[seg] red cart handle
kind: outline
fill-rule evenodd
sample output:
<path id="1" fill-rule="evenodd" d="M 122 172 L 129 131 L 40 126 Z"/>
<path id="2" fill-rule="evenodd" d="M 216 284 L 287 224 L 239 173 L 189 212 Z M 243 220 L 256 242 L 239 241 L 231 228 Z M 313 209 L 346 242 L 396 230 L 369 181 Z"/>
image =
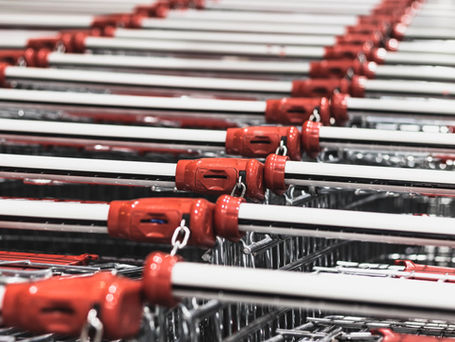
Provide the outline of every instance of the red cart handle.
<path id="1" fill-rule="evenodd" d="M 190 237 L 187 244 L 210 248 L 215 245 L 215 237 L 213 229 L 213 214 L 214 204 L 211 203 L 204 199 L 178 198 L 146 198 L 142 199 L 127 201 L 115 201 L 111 202 L 108 216 L 108 231 L 111 236 L 136 241 L 170 244 L 175 230 L 185 220 L 184 225 L 190 229 Z"/>
<path id="2" fill-rule="evenodd" d="M 100 319 L 103 325 L 104 337 L 111 339 L 129 338 L 135 336 L 140 328 L 143 308 L 141 292 L 142 287 L 140 282 L 116 276 L 106 272 L 87 277 L 56 277 L 36 282 L 12 284 L 6 286 L 2 309 L 3 324 L 20 328 L 37 334 L 50 332 L 66 336 L 78 336 L 85 325 L 89 311 L 94 308 L 98 309 Z"/>
<path id="3" fill-rule="evenodd" d="M 253 200 L 260 200 L 264 199 L 265 188 L 263 182 L 263 172 L 264 168 L 263 164 L 254 159 L 213 158 L 190 160 L 180 160 L 177 165 L 175 180 L 177 189 L 182 190 L 190 191 L 202 194 L 215 195 L 230 193 L 237 190 Z"/>
<path id="4" fill-rule="evenodd" d="M 229 128 L 227 131 L 225 146 L 227 154 L 240 155 L 247 157 L 265 157 L 270 154 L 275 152 L 281 147 L 286 148 L 287 154 L 293 160 L 301 160 L 300 137 L 300 131 L 295 127 L 255 126 L 241 128 Z"/>
<path id="5" fill-rule="evenodd" d="M 329 102 L 327 98 L 281 98 L 283 99 L 271 100 L 267 100 L 266 111 L 265 115 L 267 123 L 273 123 L 287 125 L 299 125 L 310 119 L 316 109 L 320 117 L 320 120 L 327 126 L 330 122 L 330 117 Z"/>

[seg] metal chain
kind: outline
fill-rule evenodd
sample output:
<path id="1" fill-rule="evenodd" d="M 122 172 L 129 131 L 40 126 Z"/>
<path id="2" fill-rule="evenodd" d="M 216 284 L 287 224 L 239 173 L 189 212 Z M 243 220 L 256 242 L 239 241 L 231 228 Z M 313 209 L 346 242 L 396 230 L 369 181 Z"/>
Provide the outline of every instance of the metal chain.
<path id="1" fill-rule="evenodd" d="M 275 154 L 280 155 L 286 156 L 288 151 L 288 149 L 285 143 L 284 144 L 284 140 L 280 140 L 280 144 L 278 148 L 276 149 Z"/>
<path id="2" fill-rule="evenodd" d="M 175 230 L 172 236 L 171 241 L 172 249 L 170 253 L 171 256 L 174 256 L 177 252 L 179 250 L 184 248 L 187 244 L 189 240 L 190 236 L 191 233 L 189 229 L 185 224 L 185 219 L 182 219 L 180 225 Z M 178 238 L 183 232 L 183 239 L 179 242 Z"/>
<path id="3" fill-rule="evenodd" d="M 237 183 L 234 187 L 231 193 L 231 196 L 235 196 L 237 191 L 240 190 L 241 190 L 240 195 L 239 197 L 243 198 L 245 196 L 246 192 L 246 184 L 242 182 L 242 176 L 240 176 Z"/>
<path id="4" fill-rule="evenodd" d="M 102 341 L 103 331 L 103 324 L 99 318 L 98 317 L 98 312 L 96 309 L 92 309 L 88 312 L 86 324 L 84 326 L 81 332 L 80 339 L 81 342 L 90 342 L 90 330 L 93 329 L 95 330 L 95 334 L 93 340 L 91 341 L 96 342 L 100 342 Z"/>

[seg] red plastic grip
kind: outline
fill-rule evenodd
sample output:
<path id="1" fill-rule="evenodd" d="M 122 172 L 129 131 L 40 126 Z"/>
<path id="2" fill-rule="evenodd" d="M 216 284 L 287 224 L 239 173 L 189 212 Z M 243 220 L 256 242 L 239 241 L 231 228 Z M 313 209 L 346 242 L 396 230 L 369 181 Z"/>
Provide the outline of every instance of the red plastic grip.
<path id="1" fill-rule="evenodd" d="M 347 33 L 343 35 L 339 36 L 336 37 L 336 43 L 339 44 L 353 44 L 362 45 L 366 43 L 372 44 L 374 46 L 380 46 L 383 40 L 383 36 L 379 33 L 377 32 L 373 32 L 371 33 Z"/>
<path id="2" fill-rule="evenodd" d="M 444 267 L 416 264 L 409 260 L 396 260 L 394 264 L 406 266 L 405 267 L 404 271 L 407 272 L 430 273 L 428 274 L 452 275 L 455 275 L 455 268 Z M 407 278 L 416 279 L 421 279 L 417 277 L 411 276 Z M 423 278 L 423 280 L 428 280 L 427 278 Z"/>
<path id="3" fill-rule="evenodd" d="M 243 176 L 242 181 L 246 186 L 246 196 L 254 200 L 263 200 L 265 190 L 263 182 L 263 177 L 264 165 L 255 159 L 214 158 L 209 159 L 187 160 L 180 160 L 177 164 L 175 182 L 178 189 L 204 194 L 220 195 L 230 193 L 239 181 L 240 176 Z"/>
<path id="4" fill-rule="evenodd" d="M 102 272 L 89 277 L 55 277 L 45 280 L 27 283 L 10 284 L 6 286 L 2 310 L 3 324 L 15 327 L 35 333 L 54 333 L 67 336 L 78 336 L 86 322 L 88 312 L 96 306 L 99 311 L 99 317 L 104 325 L 104 338 L 115 339 L 134 337 L 140 329 L 143 308 L 141 295 L 142 287 L 140 282 L 116 276 L 106 272 Z"/>
<path id="5" fill-rule="evenodd" d="M 282 140 L 284 142 L 288 150 L 288 154 L 292 160 L 301 160 L 300 139 L 300 133 L 296 127 L 256 126 L 250 126 L 252 127 L 238 128 L 231 128 L 227 130 L 226 141 L 225 143 L 226 153 L 246 157 L 265 157 L 271 153 L 275 153 Z"/>
<path id="6" fill-rule="evenodd" d="M 245 200 L 241 198 L 237 197 L 233 197 L 228 195 L 225 195 L 218 198 L 215 209 L 214 218 L 214 223 L 217 236 L 224 237 L 230 241 L 237 242 L 241 239 L 244 233 L 239 231 L 238 226 L 238 215 L 241 203 L 245 202 Z"/>
<path id="7" fill-rule="evenodd" d="M 321 121 L 325 124 L 329 124 L 330 120 L 330 113 L 329 102 L 327 98 L 283 98 L 278 100 L 267 100 L 266 111 L 265 118 L 266 116 L 266 122 L 271 123 L 277 123 L 285 125 L 300 125 L 311 117 L 315 109 L 317 109 L 321 118 Z"/>
<path id="8" fill-rule="evenodd" d="M 452 342 L 455 340 L 452 338 L 444 338 L 437 336 L 414 335 L 408 334 L 396 333 L 389 329 L 379 329 L 372 332 L 382 335 L 381 342 Z"/>
<path id="9" fill-rule="evenodd" d="M 174 297 L 172 293 L 172 284 L 171 279 L 173 266 L 182 259 L 178 256 L 173 256 L 160 252 L 155 252 L 147 257 L 144 267 L 143 282 L 145 296 L 148 302 L 155 305 L 162 305 L 168 307 L 174 307 L 178 302 Z"/>
<path id="10" fill-rule="evenodd" d="M 214 205 L 206 200 L 202 199 L 178 198 L 146 198 L 137 200 L 125 201 L 115 201 L 111 202 L 108 216 L 108 230 L 110 235 L 114 237 L 136 241 L 170 244 L 172 236 L 175 230 L 180 224 L 182 219 L 186 219 L 186 226 L 190 229 L 191 233 L 188 244 L 203 247 L 213 247 L 215 244 L 215 238 L 213 228 L 213 213 Z"/>
<path id="11" fill-rule="evenodd" d="M 137 14 L 142 15 L 148 17 L 164 18 L 167 16 L 170 6 L 172 5 L 170 1 L 158 1 L 151 5 L 139 5 L 135 7 L 134 12 Z"/>
<path id="12" fill-rule="evenodd" d="M 333 79 L 317 78 L 315 79 L 297 80 L 293 81 L 292 94 L 293 97 L 330 97 L 336 89 L 342 93 L 349 93 L 350 84 L 349 80 L 345 79 Z"/>
<path id="13" fill-rule="evenodd" d="M 354 75 L 351 80 L 350 89 L 349 94 L 354 97 L 365 97 L 365 82 L 367 82 L 366 78 L 367 77 Z"/>
<path id="14" fill-rule="evenodd" d="M 344 125 L 349 119 L 348 112 L 347 103 L 346 99 L 350 96 L 349 95 L 343 94 L 334 94 L 331 99 L 331 113 L 337 125 Z"/>
<path id="15" fill-rule="evenodd" d="M 403 23 L 399 23 L 395 25 L 394 26 L 392 32 L 392 36 L 398 40 L 400 41 L 405 37 L 407 28 L 407 25 Z"/>
<path id="16" fill-rule="evenodd" d="M 367 58 L 371 56 L 373 48 L 372 48 L 371 44 L 366 43 L 361 45 L 355 44 L 339 44 L 331 46 L 325 48 L 324 59 L 355 59 L 363 56 Z"/>
<path id="17" fill-rule="evenodd" d="M 51 50 L 55 49 L 61 38 L 60 36 L 57 36 L 53 37 L 48 37 L 29 39 L 27 42 L 27 48 L 31 48 L 37 50 L 45 48 Z"/>
<path id="18" fill-rule="evenodd" d="M 376 66 L 374 62 L 362 62 L 358 60 L 322 60 L 324 61 L 312 62 L 310 65 L 310 77 L 315 78 L 343 78 L 350 75 L 352 73 L 357 75 L 361 75 L 365 76 L 369 78 L 374 78 L 374 73 Z"/>
<path id="19" fill-rule="evenodd" d="M 319 143 L 319 131 L 321 123 L 310 121 L 306 121 L 302 127 L 302 131 L 301 135 L 302 139 L 302 147 L 306 154 L 314 159 L 318 155 L 321 149 Z"/>
<path id="20" fill-rule="evenodd" d="M 285 165 L 289 157 L 272 154 L 266 158 L 264 174 L 265 181 L 267 188 L 275 193 L 280 194 L 284 193 L 288 187 L 285 183 Z"/>

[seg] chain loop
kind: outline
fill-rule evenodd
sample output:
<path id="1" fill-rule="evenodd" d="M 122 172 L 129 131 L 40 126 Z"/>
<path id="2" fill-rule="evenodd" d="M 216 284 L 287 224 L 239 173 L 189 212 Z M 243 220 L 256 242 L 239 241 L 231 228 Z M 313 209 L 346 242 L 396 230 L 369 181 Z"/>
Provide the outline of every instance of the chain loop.
<path id="1" fill-rule="evenodd" d="M 319 110 L 319 108 L 314 108 L 312 113 L 309 118 L 309 121 L 317 122 L 321 122 L 321 118 Z"/>
<path id="2" fill-rule="evenodd" d="M 280 155 L 286 156 L 288 151 L 286 144 L 285 145 L 283 138 L 281 141 L 280 139 L 280 144 L 278 148 L 276 149 L 275 154 Z"/>
<path id="3" fill-rule="evenodd" d="M 240 176 L 237 183 L 234 187 L 231 193 L 231 196 L 236 196 L 236 192 L 239 190 L 241 190 L 240 195 L 239 197 L 243 198 L 245 196 L 246 192 L 246 187 L 245 183 L 242 182 L 242 176 Z"/>
<path id="4" fill-rule="evenodd" d="M 95 334 L 93 340 L 93 342 L 100 342 L 102 341 L 103 331 L 103 324 L 99 318 L 98 317 L 98 311 L 95 309 L 91 309 L 88 313 L 86 323 L 83 328 L 81 332 L 80 338 L 81 342 L 89 342 L 90 340 L 90 331 L 91 329 L 95 329 Z"/>
<path id="5" fill-rule="evenodd" d="M 171 241 L 172 249 L 170 253 L 171 256 L 174 256 L 179 249 L 183 249 L 187 244 L 189 240 L 190 236 L 191 233 L 189 229 L 185 224 L 185 219 L 182 219 L 180 225 L 175 230 L 172 236 Z M 183 238 L 180 242 L 178 239 L 182 232 L 184 234 Z"/>

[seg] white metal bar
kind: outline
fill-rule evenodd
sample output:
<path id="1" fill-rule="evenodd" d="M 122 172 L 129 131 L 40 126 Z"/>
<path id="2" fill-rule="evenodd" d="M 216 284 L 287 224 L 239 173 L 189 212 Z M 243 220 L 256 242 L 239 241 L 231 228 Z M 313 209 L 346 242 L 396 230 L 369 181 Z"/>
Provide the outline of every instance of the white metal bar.
<path id="1" fill-rule="evenodd" d="M 455 109 L 453 100 L 432 99 L 412 100 L 391 99 L 385 98 L 380 99 L 358 98 L 354 98 L 350 97 L 346 99 L 348 112 L 360 111 L 369 112 L 388 113 L 395 112 L 393 113 L 423 114 L 449 116 L 455 115 Z"/>
<path id="2" fill-rule="evenodd" d="M 149 87 L 166 88 L 218 90 L 227 91 L 258 92 L 291 94 L 292 88 L 292 83 L 284 81 L 251 80 L 243 79 L 216 78 L 200 77 L 193 77 L 145 74 L 136 74 L 115 72 L 71 70 L 44 68 L 6 67 L 5 72 L 6 80 L 10 82 L 24 80 L 41 82 L 45 81 L 50 82 L 76 82 L 77 87 L 82 83 L 89 84 L 127 86 Z"/>
<path id="3" fill-rule="evenodd" d="M 18 14 L 8 13 L 0 13 L 0 27 L 19 27 L 42 28 L 58 28 L 63 29 L 67 28 L 82 29 L 90 28 L 93 22 L 94 18 L 93 16 L 81 15 L 70 15 L 62 14 L 56 15 L 34 14 L 26 14 L 22 13 Z"/>
<path id="4" fill-rule="evenodd" d="M 109 203 L 86 203 L 45 200 L 8 199 L 0 198 L 0 216 L 34 217 L 67 219 L 70 220 L 80 220 L 107 221 L 109 209 Z"/>
<path id="5" fill-rule="evenodd" d="M 42 103 L 58 105 L 85 105 L 90 106 L 144 108 L 150 109 L 155 108 L 176 110 L 236 112 L 249 114 L 254 113 L 260 115 L 265 113 L 266 106 L 266 102 L 262 101 L 213 100 L 209 99 L 181 98 L 154 97 L 136 96 L 74 93 L 70 92 L 40 91 L 8 89 L 0 89 L 0 101 L 12 102 L 17 101 L 27 103 Z"/>
<path id="6" fill-rule="evenodd" d="M 440 39 L 455 39 L 455 29 L 447 28 L 440 28 L 422 27 L 418 27 L 412 26 L 414 27 L 408 27 L 405 32 L 405 39 L 433 39 L 435 40 Z M 453 19 L 455 19 L 455 15 L 454 17 Z"/>
<path id="7" fill-rule="evenodd" d="M 372 148 L 386 148 L 390 145 L 390 149 L 397 150 L 410 149 L 420 151 L 451 151 L 455 152 L 455 135 L 448 133 L 438 133 L 416 132 L 396 131 L 390 130 L 370 129 L 335 127 L 321 126 L 319 129 L 319 142 L 322 147 L 327 145 L 334 146 L 346 145 L 355 147 L 356 145 L 369 146 Z"/>
<path id="8" fill-rule="evenodd" d="M 50 170 L 87 171 L 88 172 L 100 172 L 112 174 L 122 174 L 167 176 L 171 177 L 175 177 L 176 164 L 168 163 L 143 162 L 118 160 L 98 159 L 76 158 L 22 155 L 4 154 L 0 154 L 0 167 L 11 167 Z"/>
<path id="9" fill-rule="evenodd" d="M 203 11 L 190 9 L 183 11 L 170 11 L 168 15 L 168 19 L 202 20 L 231 21 L 235 22 L 242 21 L 252 22 L 287 23 L 307 24 L 323 25 L 327 24 L 332 25 L 355 25 L 358 19 L 354 16 L 328 15 L 304 14 L 306 13 L 297 14 L 289 13 L 285 14 L 281 13 L 280 14 L 261 12 L 229 11 L 231 12 L 213 10 L 207 11 Z"/>
<path id="10" fill-rule="evenodd" d="M 343 6 L 340 6 L 341 3 L 336 6 L 330 6 L 318 3 L 301 3 L 297 4 L 293 3 L 278 3 L 234 1 L 225 2 L 225 1 L 215 3 L 211 2 L 206 4 L 205 8 L 208 10 L 234 10 L 274 12 L 309 13 L 334 14 L 346 15 L 353 14 L 353 15 L 368 14 L 373 7 L 371 4 L 356 6 L 359 4 L 347 4 Z"/>
<path id="11" fill-rule="evenodd" d="M 319 237 L 326 238 L 355 240 L 405 244 L 455 246 L 454 218 L 421 216 L 340 210 L 315 208 L 305 208 L 271 205 L 266 206 L 255 204 L 241 203 L 238 216 L 240 230 L 270 234 Z"/>
<path id="12" fill-rule="evenodd" d="M 314 46 L 327 46 L 335 44 L 336 40 L 334 37 L 322 35 L 298 35 L 276 34 L 247 33 L 194 31 L 170 30 L 153 30 L 127 29 L 117 28 L 114 33 L 114 37 L 118 38 L 141 39 L 170 40 L 193 41 L 198 41 L 224 43 L 272 44 L 279 45 L 294 45 L 303 46 L 307 45 Z"/>
<path id="13" fill-rule="evenodd" d="M 141 24 L 141 27 L 145 29 L 177 29 L 189 31 L 193 30 L 200 31 L 213 31 L 236 32 L 242 32 L 273 33 L 294 34 L 329 35 L 340 35 L 344 33 L 345 29 L 343 25 L 336 26 L 322 25 L 307 25 L 303 24 L 299 25 L 282 23 L 280 24 L 273 25 L 269 23 L 260 23 L 238 22 L 234 23 L 227 21 L 200 21 L 177 19 L 176 20 L 168 18 L 161 19 L 157 18 L 152 18 L 148 19 L 144 19 Z"/>
<path id="14" fill-rule="evenodd" d="M 213 143 L 224 144 L 226 139 L 226 131 L 210 130 L 204 130 L 176 128 L 155 127 L 141 126 L 96 124 L 64 122 L 49 121 L 27 120 L 5 119 L 0 118 L 0 135 L 7 133 L 15 134 L 20 133 L 39 133 L 46 137 L 46 134 L 72 137 L 79 138 L 97 137 L 109 139 L 126 138 L 134 139 L 155 140 L 165 141 L 164 144 L 170 144 L 178 142 L 183 142 L 195 144 L 200 143 Z"/>
<path id="15" fill-rule="evenodd" d="M 420 169 L 394 168 L 373 166 L 338 164 L 299 162 L 287 161 L 285 167 L 285 183 L 289 184 L 307 186 L 311 185 L 315 186 L 330 187 L 358 188 L 374 190 L 420 193 L 428 193 L 440 195 L 451 195 L 455 194 L 455 173 L 448 171 L 428 170 Z"/>
<path id="16" fill-rule="evenodd" d="M 48 61 L 51 66 L 67 66 L 107 68 L 118 68 L 148 70 L 170 70 L 189 71 L 222 72 L 280 74 L 307 75 L 310 70 L 310 64 L 303 62 L 280 61 L 268 62 L 263 61 L 221 60 L 197 59 L 165 57 L 144 57 L 105 55 L 76 54 L 50 53 L 48 56 Z"/>
<path id="17" fill-rule="evenodd" d="M 385 78 L 390 79 L 395 78 L 404 79 L 419 80 L 436 81 L 451 82 L 455 82 L 455 68 L 448 67 L 432 66 L 417 66 L 395 65 L 378 65 L 375 71 L 375 78 Z"/>
<path id="18" fill-rule="evenodd" d="M 400 52 L 411 53 L 436 54 L 446 54 L 451 55 L 455 54 L 455 41 L 421 41 L 417 42 L 411 41 L 404 41 L 399 43 L 398 47 Z"/>
<path id="19" fill-rule="evenodd" d="M 177 41 L 169 40 L 169 41 L 146 39 L 147 40 L 137 39 L 105 38 L 96 37 L 87 37 L 84 42 L 86 50 L 110 50 L 133 51 L 163 53 L 167 52 L 176 53 L 197 53 L 223 55 L 239 55 L 254 56 L 275 57 L 282 58 L 286 57 L 314 59 L 319 59 L 323 57 L 325 51 L 323 47 L 315 46 L 317 47 L 283 46 L 256 45 L 238 44 L 224 44 L 205 42 Z"/>
<path id="20" fill-rule="evenodd" d="M 365 315 L 375 315 L 393 317 L 416 317 L 449 319 L 454 316 L 455 301 L 452 296 L 453 290 L 453 284 L 421 281 L 413 281 L 404 279 L 361 277 L 345 275 L 321 274 L 314 274 L 273 270 L 264 270 L 180 262 L 173 266 L 171 276 L 172 290 L 175 297 L 195 296 L 202 298 L 215 298 L 226 302 L 246 302 L 289 307 L 310 307 L 322 310 L 350 312 Z"/>
<path id="21" fill-rule="evenodd" d="M 390 94 L 411 94 L 425 96 L 451 96 L 455 95 L 455 84 L 444 82 L 409 81 L 399 80 L 377 80 L 373 79 L 371 80 L 365 80 L 362 84 L 367 94 L 371 93 Z"/>
<path id="22" fill-rule="evenodd" d="M 399 51 L 397 52 L 388 52 L 383 60 L 387 64 L 400 64 L 423 65 L 435 65 L 453 67 L 455 66 L 455 59 L 453 55 L 447 54 L 428 53 L 424 53 L 404 52 Z"/>

